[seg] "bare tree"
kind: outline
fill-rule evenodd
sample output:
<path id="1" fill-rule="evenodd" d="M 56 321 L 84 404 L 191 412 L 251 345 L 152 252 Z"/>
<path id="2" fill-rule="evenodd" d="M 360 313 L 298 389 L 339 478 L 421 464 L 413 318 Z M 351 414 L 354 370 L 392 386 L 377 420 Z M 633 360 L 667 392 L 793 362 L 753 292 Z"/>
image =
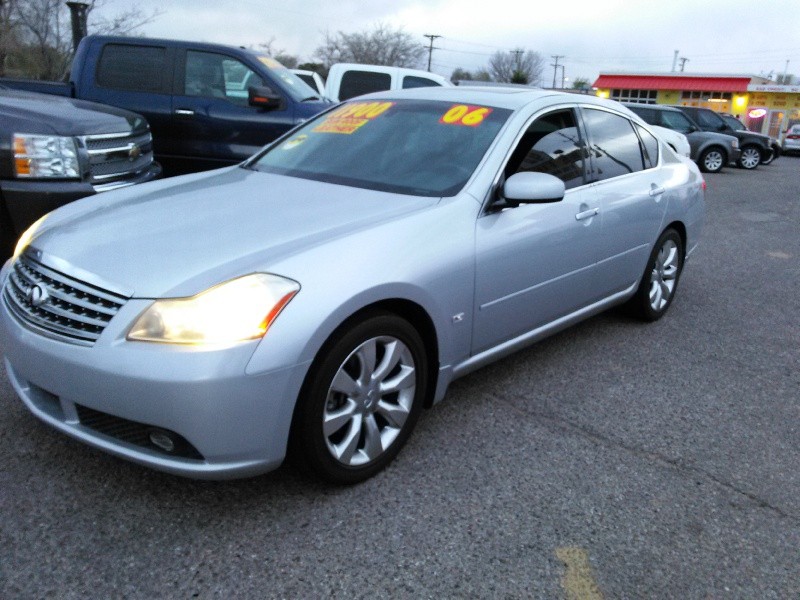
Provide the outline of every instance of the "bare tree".
<path id="1" fill-rule="evenodd" d="M 489 60 L 489 71 L 495 81 L 507 83 L 523 83 L 533 85 L 540 85 L 545 62 L 543 57 L 538 52 L 516 49 L 510 52 L 497 51 Z"/>
<path id="2" fill-rule="evenodd" d="M 2 40 L 13 39 L 14 48 L 6 48 L 6 56 L 13 59 L 15 70 L 22 75 L 39 79 L 60 79 L 66 74 L 72 55 L 72 42 L 69 12 L 63 0 L 0 0 L 0 18 L 6 17 L 2 25 L 4 30 L 12 31 L 13 35 L 8 38 L 4 35 Z M 87 12 L 89 16 L 88 30 L 92 33 L 119 35 L 128 35 L 157 17 L 162 11 L 147 13 L 136 7 L 125 10 L 108 18 L 100 18 L 97 11 L 106 4 L 106 0 L 89 0 Z"/>
<path id="3" fill-rule="evenodd" d="M 459 67 L 454 70 L 451 76 L 451 82 L 464 81 L 491 81 L 491 75 L 484 68 L 473 72 Z"/>
<path id="4" fill-rule="evenodd" d="M 335 34 L 325 33 L 324 43 L 315 50 L 314 54 L 328 69 L 333 64 L 339 62 L 348 62 L 406 67 L 418 67 L 426 49 L 409 34 L 400 29 L 393 29 L 388 25 L 379 23 L 373 30 L 348 34 L 340 31 Z"/>
<path id="5" fill-rule="evenodd" d="M 275 43 L 275 37 L 273 36 L 266 42 L 260 43 L 258 46 L 261 51 L 268 56 L 273 58 L 289 69 L 296 68 L 299 62 L 299 58 L 297 56 L 290 54 L 283 48 L 276 48 Z"/>

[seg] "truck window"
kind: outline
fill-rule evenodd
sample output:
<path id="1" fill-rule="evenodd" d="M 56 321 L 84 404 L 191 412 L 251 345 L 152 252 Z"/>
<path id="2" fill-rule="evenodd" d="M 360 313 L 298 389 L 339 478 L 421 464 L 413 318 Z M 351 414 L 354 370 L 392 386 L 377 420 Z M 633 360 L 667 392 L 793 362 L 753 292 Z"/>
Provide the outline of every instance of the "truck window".
<path id="1" fill-rule="evenodd" d="M 96 76 L 97 84 L 103 87 L 122 90 L 146 92 L 162 92 L 162 74 L 165 68 L 166 58 L 166 48 L 151 46 L 138 46 L 123 44 L 109 44 L 104 47 L 98 64 Z"/>
<path id="2" fill-rule="evenodd" d="M 242 105 L 248 105 L 248 88 L 254 86 L 262 86 L 263 82 L 260 76 L 239 61 L 221 54 L 205 52 L 187 51 L 184 84 L 184 95 L 225 99 L 235 104 Z"/>
<path id="3" fill-rule="evenodd" d="M 339 99 L 342 101 L 365 94 L 379 91 L 383 91 L 391 89 L 391 75 L 387 73 L 381 73 L 351 70 L 344 73 L 340 84 Z"/>
<path id="4" fill-rule="evenodd" d="M 432 87 L 441 86 L 441 84 L 433 80 L 424 77 L 414 76 L 406 76 L 403 78 L 402 89 L 414 88 L 427 87 Z"/>

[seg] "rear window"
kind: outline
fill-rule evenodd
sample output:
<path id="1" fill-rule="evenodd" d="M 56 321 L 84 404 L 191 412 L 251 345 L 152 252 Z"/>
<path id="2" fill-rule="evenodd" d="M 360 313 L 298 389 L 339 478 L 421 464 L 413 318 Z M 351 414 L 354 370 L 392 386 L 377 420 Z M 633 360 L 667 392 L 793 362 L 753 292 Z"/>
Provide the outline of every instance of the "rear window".
<path id="1" fill-rule="evenodd" d="M 255 170 L 349 186 L 411 195 L 437 197 L 455 195 L 467 182 L 511 112 L 507 109 L 434 101 L 406 100 L 348 102 L 308 123 L 248 165 Z"/>
<path id="2" fill-rule="evenodd" d="M 391 87 L 391 74 L 352 70 L 344 73 L 340 84 L 339 99 L 343 101 L 358 96 L 374 92 L 389 90 Z"/>
<path id="3" fill-rule="evenodd" d="M 441 84 L 431 79 L 425 77 L 415 76 L 404 76 L 403 79 L 402 88 L 404 89 L 426 87 L 432 87 L 441 86 Z"/>
<path id="4" fill-rule="evenodd" d="M 136 46 L 124 44 L 107 44 L 103 50 L 98 65 L 96 76 L 98 85 L 108 88 L 132 91 L 149 92 L 162 92 L 162 77 L 166 64 L 166 48 L 151 46 Z"/>

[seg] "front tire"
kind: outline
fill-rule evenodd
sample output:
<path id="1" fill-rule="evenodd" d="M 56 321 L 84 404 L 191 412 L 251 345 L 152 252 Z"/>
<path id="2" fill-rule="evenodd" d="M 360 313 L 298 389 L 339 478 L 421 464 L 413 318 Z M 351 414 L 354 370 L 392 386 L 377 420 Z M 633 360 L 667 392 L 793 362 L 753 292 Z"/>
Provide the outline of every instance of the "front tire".
<path id="1" fill-rule="evenodd" d="M 629 310 L 640 319 L 650 322 L 658 320 L 666 313 L 674 298 L 684 263 L 683 242 L 678 232 L 671 228 L 665 230 L 659 238 L 652 251 L 637 291 L 628 303 Z"/>
<path id="2" fill-rule="evenodd" d="M 388 465 L 396 456 L 410 435 L 420 414 L 428 384 L 429 368 L 424 345 L 420 335 L 410 323 L 391 313 L 377 312 L 340 331 L 325 346 L 311 368 L 299 400 L 292 435 L 293 450 L 303 462 L 324 479 L 338 484 L 353 484 L 370 478 Z"/>
<path id="3" fill-rule="evenodd" d="M 747 170 L 752 170 L 758 167 L 761 162 L 761 151 L 757 146 L 749 145 L 742 148 L 742 152 L 737 164 L 740 167 Z"/>

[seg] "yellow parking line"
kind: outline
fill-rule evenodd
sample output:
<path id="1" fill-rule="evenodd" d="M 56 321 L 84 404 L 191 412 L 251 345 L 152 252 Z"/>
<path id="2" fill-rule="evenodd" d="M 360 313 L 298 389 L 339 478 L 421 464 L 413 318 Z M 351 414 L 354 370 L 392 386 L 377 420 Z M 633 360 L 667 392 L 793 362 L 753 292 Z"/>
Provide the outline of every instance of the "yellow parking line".
<path id="1" fill-rule="evenodd" d="M 579 547 L 562 547 L 555 550 L 556 555 L 566 566 L 566 571 L 561 581 L 567 600 L 602 600 L 603 596 L 595 580 L 589 560 L 588 552 Z"/>

